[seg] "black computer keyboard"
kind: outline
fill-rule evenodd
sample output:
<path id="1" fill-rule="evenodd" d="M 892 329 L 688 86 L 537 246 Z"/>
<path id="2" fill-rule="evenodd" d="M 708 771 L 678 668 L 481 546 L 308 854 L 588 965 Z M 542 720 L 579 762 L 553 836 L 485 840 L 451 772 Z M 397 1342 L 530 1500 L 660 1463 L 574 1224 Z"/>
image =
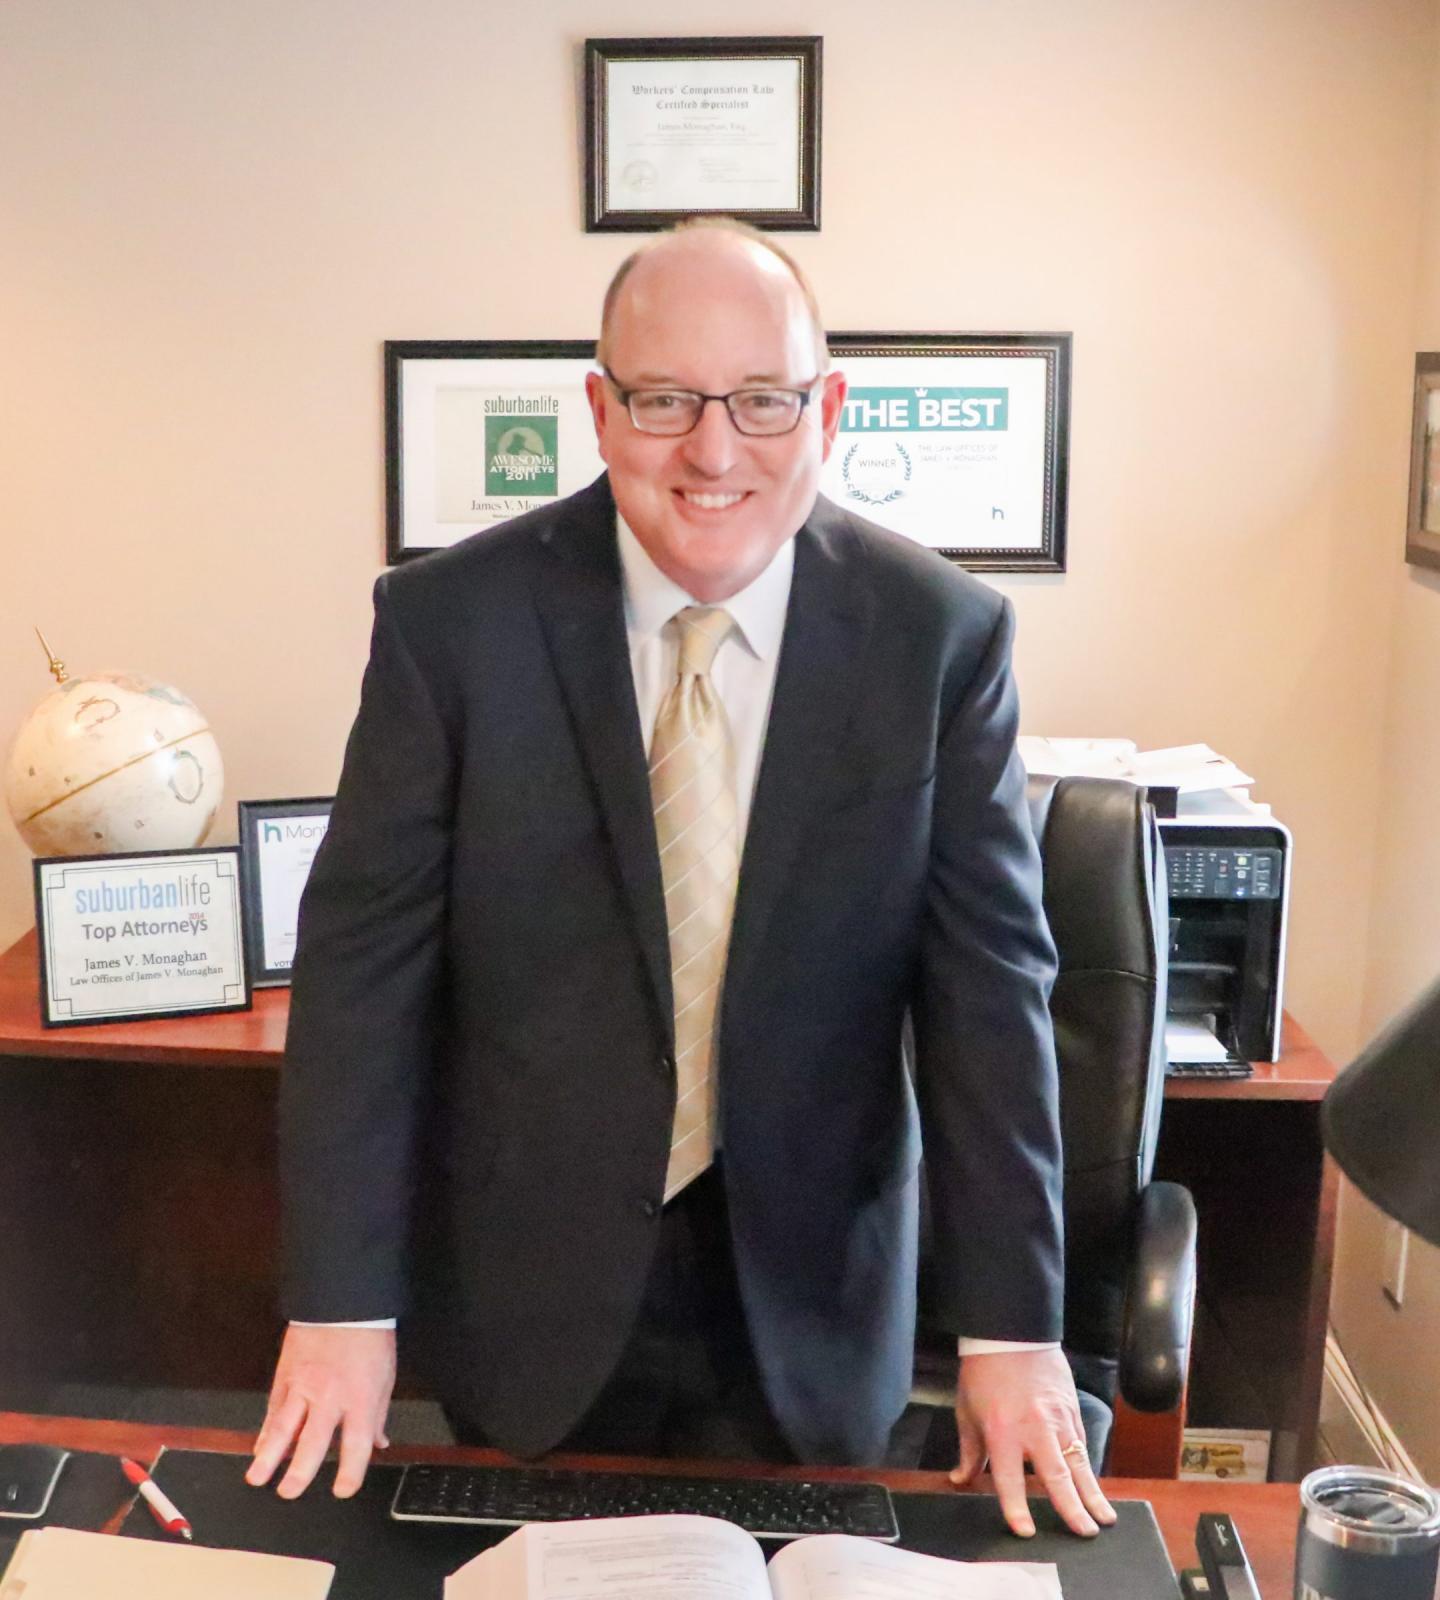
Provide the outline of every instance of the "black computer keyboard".
<path id="1" fill-rule="evenodd" d="M 1167 1065 L 1166 1076 L 1172 1078 L 1215 1079 L 1234 1079 L 1247 1078 L 1253 1075 L 1253 1067 L 1249 1062 L 1239 1061 L 1200 1062 L 1171 1063 Z"/>
<path id="2" fill-rule="evenodd" d="M 719 1517 L 739 1525 L 758 1538 L 790 1538 L 813 1534 L 840 1533 L 893 1542 L 899 1537 L 889 1490 L 880 1484 L 695 1477 L 562 1470 L 413 1465 L 405 1469 L 390 1512 L 398 1520 L 514 1525 L 537 1521 L 554 1521 L 667 1513 L 688 1513 Z"/>

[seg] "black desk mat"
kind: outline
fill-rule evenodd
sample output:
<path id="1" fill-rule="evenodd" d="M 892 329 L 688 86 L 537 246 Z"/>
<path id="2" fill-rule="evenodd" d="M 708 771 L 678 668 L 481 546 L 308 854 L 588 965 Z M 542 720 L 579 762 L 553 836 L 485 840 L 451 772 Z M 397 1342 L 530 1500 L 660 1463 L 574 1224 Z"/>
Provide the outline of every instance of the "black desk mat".
<path id="1" fill-rule="evenodd" d="M 440 1600 L 444 1578 L 510 1530 L 396 1522 L 387 1516 L 401 1468 L 373 1465 L 358 1496 L 342 1502 L 329 1492 L 334 1470 L 330 1463 L 300 1502 L 281 1502 L 271 1488 L 257 1490 L 244 1483 L 245 1457 L 195 1452 L 165 1452 L 152 1474 L 191 1522 L 197 1543 L 316 1558 L 334 1563 L 337 1570 L 329 1600 Z M 979 1495 L 894 1495 L 903 1547 L 955 1559 L 1055 1561 L 1066 1600 L 1176 1600 L 1178 1587 L 1149 1504 L 1138 1500 L 1118 1503 L 1119 1522 L 1094 1540 L 1082 1540 L 1065 1531 L 1046 1501 L 1031 1500 L 1038 1536 L 1024 1542 L 1008 1534 L 994 1500 Z M 168 1538 L 138 1500 L 120 1531 L 137 1538 Z"/>
<path id="2" fill-rule="evenodd" d="M 101 1528 L 135 1493 L 124 1478 L 115 1455 L 72 1451 L 61 1472 L 45 1515 L 37 1519 L 0 1519 L 0 1572 L 4 1568 L 24 1532 L 30 1529 L 53 1525 L 84 1530 Z"/>

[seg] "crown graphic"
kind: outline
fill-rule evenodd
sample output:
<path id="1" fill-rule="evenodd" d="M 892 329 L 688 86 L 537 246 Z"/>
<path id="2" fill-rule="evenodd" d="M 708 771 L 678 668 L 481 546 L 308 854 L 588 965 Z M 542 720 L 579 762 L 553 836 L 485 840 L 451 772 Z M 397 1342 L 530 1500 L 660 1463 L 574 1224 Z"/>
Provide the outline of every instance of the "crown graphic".
<path id="1" fill-rule="evenodd" d="M 928 394 L 928 389 L 923 387 L 916 388 L 914 392 L 917 398 L 925 398 Z"/>

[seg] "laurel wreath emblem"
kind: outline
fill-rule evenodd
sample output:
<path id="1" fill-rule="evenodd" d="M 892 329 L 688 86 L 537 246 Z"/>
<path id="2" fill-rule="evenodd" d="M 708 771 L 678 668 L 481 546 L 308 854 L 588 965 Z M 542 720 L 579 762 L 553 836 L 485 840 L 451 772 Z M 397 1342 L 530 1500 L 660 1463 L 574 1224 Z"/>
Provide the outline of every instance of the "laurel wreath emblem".
<path id="1" fill-rule="evenodd" d="M 858 440 L 846 453 L 842 462 L 842 476 L 845 483 L 848 497 L 867 505 L 882 506 L 902 497 L 904 493 L 903 487 L 894 488 L 882 496 L 872 496 L 850 482 L 850 464 L 854 455 L 862 446 Z M 904 466 L 904 484 L 910 481 L 913 469 L 911 457 L 902 444 L 896 443 L 894 447 Z"/>

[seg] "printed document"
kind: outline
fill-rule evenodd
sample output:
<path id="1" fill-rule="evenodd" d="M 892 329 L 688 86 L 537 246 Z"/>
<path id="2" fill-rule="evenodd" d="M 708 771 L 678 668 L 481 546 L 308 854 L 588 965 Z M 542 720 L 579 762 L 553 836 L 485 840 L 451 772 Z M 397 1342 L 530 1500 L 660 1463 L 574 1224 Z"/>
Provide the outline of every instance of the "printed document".
<path id="1" fill-rule="evenodd" d="M 823 1535 L 800 1539 L 778 1551 L 767 1569 L 761 1547 L 746 1531 L 720 1519 L 682 1514 L 529 1524 L 469 1562 L 445 1582 L 444 1600 L 685 1600 L 1063 1600 L 1054 1564 L 1013 1562 L 968 1563 L 937 1558 L 850 1536 Z"/>

